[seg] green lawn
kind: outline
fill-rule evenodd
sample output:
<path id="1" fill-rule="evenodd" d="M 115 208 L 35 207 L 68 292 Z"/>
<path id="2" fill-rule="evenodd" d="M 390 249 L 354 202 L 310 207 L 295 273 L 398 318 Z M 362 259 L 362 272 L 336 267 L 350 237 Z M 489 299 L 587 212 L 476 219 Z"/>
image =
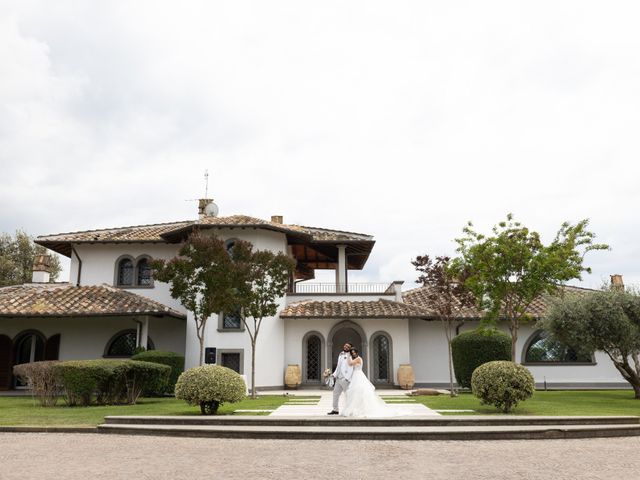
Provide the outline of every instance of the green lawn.
<path id="1" fill-rule="evenodd" d="M 56 407 L 46 408 L 41 407 L 30 397 L 0 397 L 0 425 L 59 426 L 93 426 L 103 423 L 104 417 L 108 415 L 200 415 L 199 407 L 188 406 L 184 401 L 173 398 L 154 398 L 142 399 L 135 405 L 94 406 L 88 407 L 67 407 L 61 399 Z M 317 397 L 296 397 L 277 395 L 263 395 L 254 400 L 248 399 L 232 404 L 223 404 L 219 410 L 219 414 L 230 415 L 236 410 L 253 410 L 274 409 L 280 406 L 292 398 L 319 398 Z M 248 412 L 244 415 L 254 415 L 259 413 Z"/>
<path id="2" fill-rule="evenodd" d="M 513 411 L 513 415 L 572 415 L 579 416 L 616 415 L 640 415 L 640 400 L 636 400 L 632 390 L 593 390 L 591 391 L 537 391 L 532 398 L 520 403 Z M 410 397 L 435 410 L 474 410 L 473 414 L 479 415 L 496 414 L 501 413 L 494 407 L 480 404 L 479 400 L 470 393 L 462 393 L 457 397 L 452 398 L 447 395 Z M 452 413 L 452 415 L 458 415 L 462 413 Z"/>

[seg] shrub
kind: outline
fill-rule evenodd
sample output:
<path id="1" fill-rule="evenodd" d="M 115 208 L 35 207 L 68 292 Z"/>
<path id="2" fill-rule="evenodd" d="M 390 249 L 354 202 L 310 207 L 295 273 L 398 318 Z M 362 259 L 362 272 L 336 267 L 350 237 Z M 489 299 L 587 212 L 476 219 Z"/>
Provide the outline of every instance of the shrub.
<path id="1" fill-rule="evenodd" d="M 21 364 L 13 366 L 13 371 L 14 375 L 22 379 L 38 400 L 41 406 L 47 407 L 56 405 L 61 389 L 60 382 L 54 371 L 53 367 L 58 361 L 41 361 L 30 363 Z"/>
<path id="2" fill-rule="evenodd" d="M 135 404 L 142 391 L 148 383 L 154 383 L 165 382 L 170 372 L 170 367 L 148 362 L 128 360 L 99 360 L 70 361 L 60 362 L 54 366 L 54 370 L 61 382 L 67 403 L 71 406 L 79 405 L 86 406 L 91 405 L 95 396 L 95 402 L 100 405 L 124 402 Z"/>
<path id="3" fill-rule="evenodd" d="M 143 392 L 143 396 L 160 396 L 166 393 L 173 393 L 178 378 L 184 369 L 184 357 L 174 352 L 166 351 L 150 350 L 135 355 L 131 357 L 132 360 L 150 362 L 159 364 L 168 365 L 171 369 L 169 377 L 167 382 L 162 382 L 154 384 L 149 383 Z"/>
<path id="4" fill-rule="evenodd" d="M 87 406 L 92 403 L 94 393 L 97 404 L 104 404 L 115 403 L 122 398 L 123 385 L 115 375 L 115 368 L 122 360 L 83 360 L 81 361 L 69 361 L 59 362 L 54 366 L 54 370 L 59 377 L 62 384 L 66 402 L 70 406 L 80 405 Z"/>
<path id="5" fill-rule="evenodd" d="M 153 385 L 166 385 L 172 368 L 167 365 L 143 361 L 123 360 L 114 370 L 119 382 L 124 385 L 124 396 L 128 404 L 135 404 L 144 389 L 148 389 Z"/>
<path id="6" fill-rule="evenodd" d="M 473 373 L 476 368 L 485 363 L 498 360 L 511 360 L 511 340 L 510 336 L 495 329 L 478 329 L 471 331 L 462 333 L 453 339 L 451 343 L 452 349 L 452 357 L 455 375 L 458 383 L 461 387 L 467 388 L 471 388 L 471 378 Z"/>
<path id="7" fill-rule="evenodd" d="M 518 403 L 531 397 L 535 389 L 534 379 L 530 371 L 523 366 L 510 361 L 491 361 L 480 366 L 473 372 L 471 384 L 474 395 L 480 399 L 482 404 L 494 405 L 505 413 L 510 412 Z"/>
<path id="8" fill-rule="evenodd" d="M 181 374 L 176 384 L 175 391 L 176 398 L 184 400 L 191 405 L 200 405 L 202 414 L 215 414 L 219 406 L 225 402 L 235 403 L 245 398 L 246 386 L 241 376 L 231 369 L 216 365 L 205 365 L 190 369 Z"/>

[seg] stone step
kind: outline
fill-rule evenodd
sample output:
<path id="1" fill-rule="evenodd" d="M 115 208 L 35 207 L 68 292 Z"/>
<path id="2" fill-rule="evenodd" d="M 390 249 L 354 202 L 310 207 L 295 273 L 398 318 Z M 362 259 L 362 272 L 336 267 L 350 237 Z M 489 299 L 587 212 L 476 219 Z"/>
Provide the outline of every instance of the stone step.
<path id="1" fill-rule="evenodd" d="M 98 432 L 105 434 L 149 435 L 193 437 L 232 438 L 330 440 L 502 440 L 529 439 L 553 439 L 640 436 L 640 425 L 618 424 L 586 425 L 516 425 L 461 427 L 393 426 L 376 427 L 370 426 L 349 426 L 345 425 L 323 426 L 241 425 L 167 425 L 106 424 L 98 426 Z"/>
<path id="2" fill-rule="evenodd" d="M 334 416 L 260 416 L 224 415 L 218 416 L 106 416 L 105 425 L 143 425 L 166 426 L 218 426 L 323 427 L 335 427 L 339 428 L 350 427 L 466 427 L 511 426 L 599 425 L 640 425 L 640 417 L 636 416 L 562 416 L 514 416 L 506 415 L 484 416 L 422 416 L 379 418 L 355 418 Z"/>

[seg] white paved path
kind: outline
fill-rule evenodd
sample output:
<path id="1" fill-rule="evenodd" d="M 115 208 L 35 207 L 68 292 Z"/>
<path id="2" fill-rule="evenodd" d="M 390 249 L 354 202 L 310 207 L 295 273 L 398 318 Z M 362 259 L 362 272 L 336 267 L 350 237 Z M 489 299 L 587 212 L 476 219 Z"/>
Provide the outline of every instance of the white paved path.
<path id="1" fill-rule="evenodd" d="M 326 416 L 327 413 L 332 410 L 333 392 L 330 390 L 299 390 L 294 393 L 287 392 L 291 398 L 284 404 L 269 415 L 274 416 L 302 416 L 306 417 L 319 416 Z M 440 414 L 422 404 L 407 396 L 402 391 L 394 390 L 378 390 L 378 395 L 386 398 L 390 397 L 394 397 L 393 401 L 388 401 L 387 404 L 403 416 L 439 416 Z M 319 400 L 311 399 L 297 398 L 295 397 L 320 396 Z M 345 396 L 341 395 L 340 409 L 343 405 L 345 400 Z"/>

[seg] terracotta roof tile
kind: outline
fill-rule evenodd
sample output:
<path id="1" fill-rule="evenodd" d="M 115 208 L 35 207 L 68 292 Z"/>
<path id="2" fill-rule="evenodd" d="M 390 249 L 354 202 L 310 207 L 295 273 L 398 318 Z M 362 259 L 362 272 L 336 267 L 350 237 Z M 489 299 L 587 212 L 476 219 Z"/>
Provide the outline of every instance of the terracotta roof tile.
<path id="1" fill-rule="evenodd" d="M 59 243 L 70 242 L 74 243 L 91 242 L 118 242 L 147 241 L 164 242 L 162 235 L 193 223 L 190 221 L 145 225 L 83 231 L 63 233 L 41 236 L 37 237 L 37 242 L 55 242 Z"/>
<path id="2" fill-rule="evenodd" d="M 425 313 L 422 308 L 412 305 L 382 299 L 375 301 L 303 301 L 290 304 L 280 313 L 280 317 L 285 318 L 417 318 L 425 317 Z"/>
<path id="3" fill-rule="evenodd" d="M 373 236 L 358 233 L 302 226 L 290 224 L 282 224 L 244 215 L 235 215 L 224 217 L 205 217 L 201 220 L 166 223 L 81 231 L 40 236 L 36 239 L 37 243 L 49 246 L 53 244 L 95 242 L 100 243 L 123 242 L 165 242 L 168 235 L 199 227 L 246 227 L 265 228 L 291 234 L 303 235 L 314 241 L 373 241 Z"/>
<path id="4" fill-rule="evenodd" d="M 436 316 L 432 304 L 431 306 L 428 296 L 428 287 L 419 287 L 403 293 L 403 300 L 408 304 L 420 307 L 429 313 L 429 316 Z M 544 295 L 535 299 L 530 306 L 527 313 L 533 317 L 538 318 L 543 317 L 549 306 L 549 297 Z M 482 317 L 482 312 L 474 307 L 468 307 L 460 310 L 459 314 L 457 318 L 477 319 Z M 564 286 L 559 293 L 583 295 L 595 291 L 590 289 L 570 286 Z"/>
<path id="5" fill-rule="evenodd" d="M 97 286 L 76 286 L 68 284 L 26 284 L 0 288 L 0 317 L 29 316 L 80 316 L 144 314 L 155 315 L 161 314 L 185 319 L 185 315 L 160 303 L 130 292 L 105 285 Z"/>

